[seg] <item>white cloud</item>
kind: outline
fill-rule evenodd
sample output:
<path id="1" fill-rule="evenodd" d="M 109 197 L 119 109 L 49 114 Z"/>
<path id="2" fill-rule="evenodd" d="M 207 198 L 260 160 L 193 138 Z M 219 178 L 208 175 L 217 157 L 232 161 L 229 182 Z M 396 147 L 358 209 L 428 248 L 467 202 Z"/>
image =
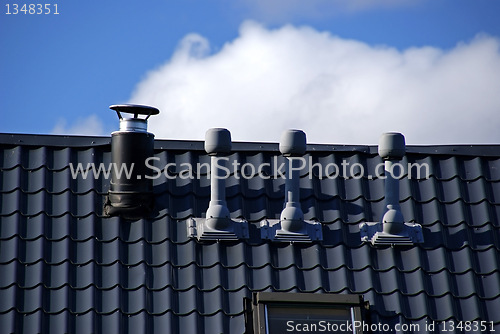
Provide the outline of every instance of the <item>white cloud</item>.
<path id="1" fill-rule="evenodd" d="M 429 47 L 412 48 L 402 51 L 384 46 L 371 46 L 358 41 L 344 39 L 306 27 L 285 26 L 276 30 L 268 30 L 253 22 L 247 22 L 240 28 L 240 36 L 211 55 L 209 41 L 198 35 L 188 35 L 180 44 L 171 60 L 148 75 L 137 87 L 131 99 L 132 103 L 150 104 L 160 108 L 161 114 L 150 119 L 150 129 L 159 138 L 186 139 L 203 139 L 205 131 L 211 127 L 227 127 L 231 132 L 234 140 L 262 141 L 278 141 L 282 131 L 288 128 L 299 128 L 307 132 L 308 142 L 331 143 L 376 144 L 380 134 L 387 131 L 399 131 L 405 134 L 409 144 L 480 143 L 500 143 L 500 41 L 494 37 L 478 36 L 469 43 L 463 43 L 448 51 Z"/>
<path id="2" fill-rule="evenodd" d="M 80 135 L 92 135 L 90 136 L 101 135 L 108 136 L 110 133 L 105 133 L 103 123 L 96 115 L 93 114 L 85 118 L 78 118 L 71 126 L 67 126 L 66 120 L 60 119 L 52 131 L 52 134 L 57 134 Z"/>

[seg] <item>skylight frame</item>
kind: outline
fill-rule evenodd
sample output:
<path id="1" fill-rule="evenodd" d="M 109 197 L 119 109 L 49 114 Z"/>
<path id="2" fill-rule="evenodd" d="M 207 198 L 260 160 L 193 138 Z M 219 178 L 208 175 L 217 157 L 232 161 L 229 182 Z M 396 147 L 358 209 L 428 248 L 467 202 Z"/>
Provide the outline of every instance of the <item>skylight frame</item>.
<path id="1" fill-rule="evenodd" d="M 251 305 L 251 309 L 249 312 L 250 318 L 247 318 L 247 328 L 246 333 L 265 334 L 269 334 L 269 306 L 283 306 L 300 309 L 312 307 L 322 309 L 326 306 L 336 310 L 341 309 L 345 309 L 350 313 L 350 322 L 358 321 L 363 322 L 363 310 L 365 303 L 361 295 L 333 294 L 299 293 L 269 292 L 258 292 L 253 294 Z M 362 328 L 354 329 L 352 333 L 363 334 Z M 332 318 L 332 321 L 336 319 Z"/>

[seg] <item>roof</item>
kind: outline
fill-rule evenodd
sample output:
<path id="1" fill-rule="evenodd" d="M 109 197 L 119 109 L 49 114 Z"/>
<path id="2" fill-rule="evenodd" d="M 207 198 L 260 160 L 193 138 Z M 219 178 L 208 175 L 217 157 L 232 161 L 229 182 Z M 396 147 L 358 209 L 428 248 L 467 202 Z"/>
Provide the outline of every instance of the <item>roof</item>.
<path id="1" fill-rule="evenodd" d="M 104 197 L 109 189 L 109 179 L 72 179 L 69 164 L 111 162 L 110 137 L 43 136 L 2 134 L 0 142 L 0 333 L 115 333 L 122 332 L 175 333 L 241 333 L 245 330 L 244 298 L 250 298 L 253 292 L 264 291 L 360 294 L 370 303 L 369 317 L 373 323 L 425 323 L 448 320 L 464 321 L 481 320 L 492 322 L 496 331 L 500 329 L 500 146 L 408 146 L 404 162 L 429 163 L 430 178 L 403 178 L 400 183 L 400 204 L 406 221 L 422 224 L 425 242 L 407 247 L 374 247 L 360 240 L 359 222 L 379 220 L 384 208 L 384 183 L 383 179 L 352 176 L 329 179 L 301 172 L 301 203 L 306 219 L 321 221 L 324 241 L 309 243 L 275 243 L 261 239 L 257 224 L 263 218 L 279 218 L 284 199 L 284 179 L 238 178 L 240 169 L 226 181 L 227 204 L 233 218 L 245 218 L 250 224 L 250 239 L 233 242 L 201 242 L 187 236 L 185 220 L 190 217 L 203 217 L 210 199 L 210 179 L 181 179 L 176 168 L 167 171 L 176 178 L 154 180 L 155 210 L 150 217 L 135 222 L 103 215 Z M 371 171 L 381 161 L 375 146 L 309 145 L 305 155 L 323 166 L 332 162 L 357 162 Z M 155 154 L 161 164 L 209 162 L 209 158 L 203 150 L 203 142 L 155 140 Z M 275 143 L 234 143 L 230 160 L 254 165 L 282 158 Z"/>

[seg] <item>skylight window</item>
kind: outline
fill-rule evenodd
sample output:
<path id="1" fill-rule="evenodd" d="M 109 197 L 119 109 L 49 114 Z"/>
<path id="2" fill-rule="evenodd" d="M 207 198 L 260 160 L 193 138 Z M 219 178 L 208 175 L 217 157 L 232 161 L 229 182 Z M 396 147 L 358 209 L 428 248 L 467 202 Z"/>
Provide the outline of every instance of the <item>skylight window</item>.
<path id="1" fill-rule="evenodd" d="M 254 294 L 248 314 L 247 323 L 247 333 L 271 334 L 307 332 L 314 333 L 326 332 L 331 333 L 362 333 L 362 329 L 355 325 L 362 323 L 362 313 L 364 306 L 363 298 L 358 295 L 348 295 L 301 293 L 284 293 L 263 292 Z"/>

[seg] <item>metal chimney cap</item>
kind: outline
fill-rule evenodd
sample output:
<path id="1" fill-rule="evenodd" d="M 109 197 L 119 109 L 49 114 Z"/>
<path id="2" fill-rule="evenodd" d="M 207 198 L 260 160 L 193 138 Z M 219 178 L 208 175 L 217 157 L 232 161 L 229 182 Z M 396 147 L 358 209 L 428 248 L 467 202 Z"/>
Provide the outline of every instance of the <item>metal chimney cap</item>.
<path id="1" fill-rule="evenodd" d="M 120 105 L 111 105 L 109 108 L 116 111 L 120 121 L 120 130 L 117 132 L 147 132 L 147 121 L 150 116 L 159 114 L 159 110 L 155 107 L 142 105 L 132 104 L 122 104 Z M 133 117 L 126 118 L 122 117 L 122 113 L 126 113 L 133 114 Z M 146 115 L 146 118 L 139 118 L 138 115 Z"/>
<path id="2" fill-rule="evenodd" d="M 400 160 L 405 154 L 406 149 L 405 146 L 405 138 L 403 134 L 395 132 L 391 132 L 382 134 L 379 140 L 378 152 L 381 158 L 385 160 Z"/>
<path id="3" fill-rule="evenodd" d="M 280 152 L 285 156 L 302 156 L 305 152 L 307 147 L 306 140 L 306 134 L 301 130 L 294 129 L 290 129 L 283 132 L 279 146 Z"/>
<path id="4" fill-rule="evenodd" d="M 205 137 L 205 150 L 209 155 L 226 154 L 231 152 L 232 144 L 231 139 L 231 135 L 230 131 L 224 128 L 212 128 L 207 131 Z"/>
<path id="5" fill-rule="evenodd" d="M 123 104 L 119 105 L 111 105 L 109 108 L 116 111 L 118 115 L 119 118 L 122 119 L 120 112 L 134 114 L 134 118 L 137 118 L 139 114 L 140 115 L 147 115 L 147 118 L 152 115 L 156 115 L 160 112 L 157 108 L 150 106 L 135 104 Z"/>

